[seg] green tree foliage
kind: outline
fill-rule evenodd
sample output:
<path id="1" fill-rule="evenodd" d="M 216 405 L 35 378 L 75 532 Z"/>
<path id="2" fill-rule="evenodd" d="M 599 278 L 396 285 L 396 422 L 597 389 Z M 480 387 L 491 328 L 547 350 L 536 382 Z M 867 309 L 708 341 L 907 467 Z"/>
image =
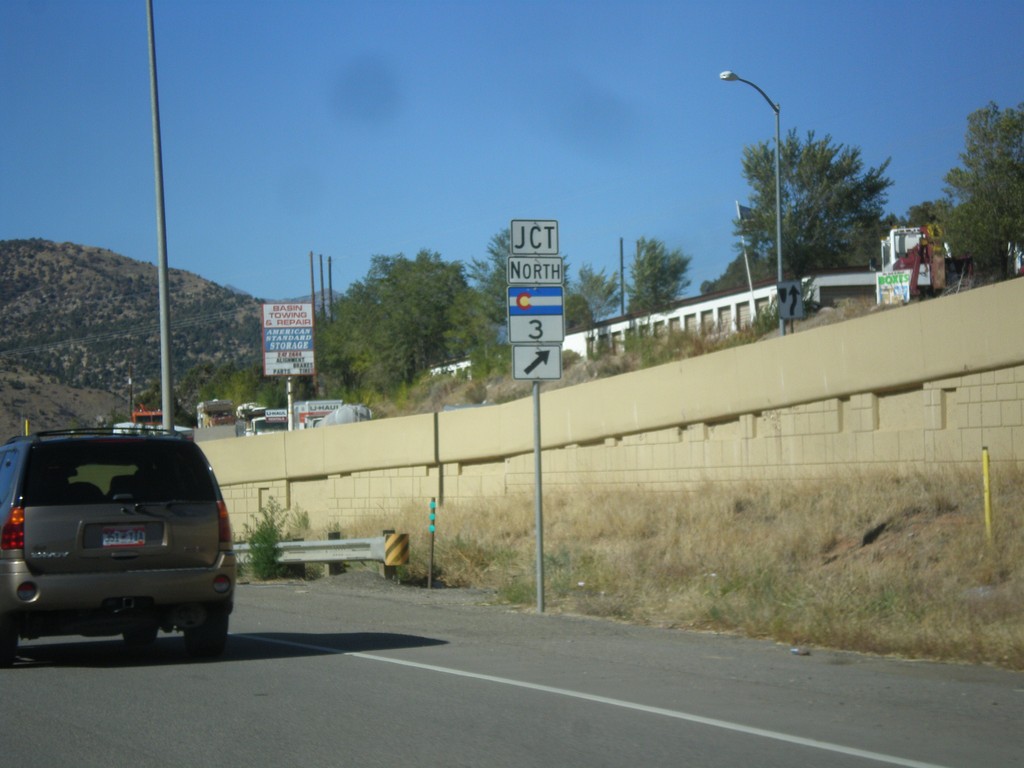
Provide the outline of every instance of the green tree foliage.
<path id="1" fill-rule="evenodd" d="M 509 249 L 509 233 L 506 228 L 494 234 L 488 244 L 486 257 L 471 259 L 467 272 L 471 288 L 456 308 L 456 313 L 453 319 L 453 333 L 460 337 L 459 347 L 466 350 L 476 375 L 485 376 L 507 372 L 510 366 L 508 350 L 504 343 L 507 311 L 507 261 Z"/>
<path id="2" fill-rule="evenodd" d="M 968 116 L 964 150 L 960 156 L 962 167 L 951 169 L 945 178 L 947 195 L 954 206 L 949 219 L 948 233 L 954 252 L 958 254 L 973 254 L 977 270 L 1005 278 L 1009 275 L 1008 243 L 1024 243 L 1024 103 L 1002 111 L 994 102 Z"/>
<path id="3" fill-rule="evenodd" d="M 952 209 L 949 201 L 940 199 L 933 201 L 924 201 L 910 207 L 904 217 L 893 222 L 889 229 L 899 226 L 929 226 L 934 238 L 942 238 Z"/>
<path id="4" fill-rule="evenodd" d="M 831 135 L 817 140 L 812 130 L 803 142 L 792 129 L 782 141 L 780 158 L 783 264 L 786 274 L 801 277 L 816 269 L 852 264 L 866 264 L 876 253 L 887 189 L 893 184 L 884 174 L 890 160 L 865 171 L 860 149 L 834 144 Z M 745 238 L 748 248 L 755 256 L 751 261 L 755 279 L 776 274 L 775 172 L 774 147 L 770 142 L 745 147 L 742 163 L 743 174 L 751 188 L 751 215 L 735 221 L 735 234 Z"/>
<path id="5" fill-rule="evenodd" d="M 202 363 L 186 372 L 176 383 L 175 390 L 179 402 L 195 416 L 195 406 L 200 402 L 217 399 L 230 400 L 237 405 L 247 402 L 257 402 L 270 408 L 282 408 L 287 406 L 286 383 L 282 377 L 263 377 L 263 363 L 254 363 L 247 365 Z M 297 399 L 307 399 L 310 391 L 309 377 L 297 377 L 295 383 Z"/>
<path id="6" fill-rule="evenodd" d="M 475 258 L 471 260 L 468 271 L 469 281 L 475 291 L 480 294 L 480 305 L 478 311 L 491 330 L 505 325 L 507 314 L 507 262 L 510 249 L 509 241 L 510 237 L 508 229 L 502 229 L 493 235 L 488 245 L 486 258 L 481 259 Z M 484 336 L 492 335 L 489 330 L 484 332 Z"/>
<path id="7" fill-rule="evenodd" d="M 321 332 L 323 362 L 348 390 L 391 392 L 401 385 L 411 383 L 416 375 L 434 365 L 465 354 L 465 340 L 452 333 L 453 318 L 462 313 L 468 288 L 462 264 L 444 262 L 438 253 L 424 250 L 413 259 L 402 256 L 374 256 L 367 276 L 350 287 L 334 305 L 334 320 Z"/>
<path id="8" fill-rule="evenodd" d="M 589 326 L 598 321 L 617 314 L 620 307 L 620 293 L 617 275 L 609 277 L 603 269 L 596 271 L 587 263 L 580 267 L 578 278 L 573 282 L 566 298 L 566 315 L 568 327 Z"/>
<path id="9" fill-rule="evenodd" d="M 677 299 L 691 283 L 687 275 L 692 257 L 686 255 L 679 249 L 668 251 L 664 243 L 656 239 L 641 238 L 637 244 L 637 253 L 630 267 L 631 283 L 628 287 L 629 298 L 628 308 L 631 313 L 653 312 L 663 309 Z"/>

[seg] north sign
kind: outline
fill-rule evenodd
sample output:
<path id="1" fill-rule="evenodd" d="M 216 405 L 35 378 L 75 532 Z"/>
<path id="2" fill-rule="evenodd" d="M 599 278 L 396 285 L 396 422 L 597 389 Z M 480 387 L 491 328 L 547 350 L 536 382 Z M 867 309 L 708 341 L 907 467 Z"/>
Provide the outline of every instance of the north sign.
<path id="1" fill-rule="evenodd" d="M 550 285 L 561 286 L 564 282 L 564 266 L 562 258 L 557 256 L 510 256 L 507 261 L 507 285 L 522 285 L 535 286 Z"/>

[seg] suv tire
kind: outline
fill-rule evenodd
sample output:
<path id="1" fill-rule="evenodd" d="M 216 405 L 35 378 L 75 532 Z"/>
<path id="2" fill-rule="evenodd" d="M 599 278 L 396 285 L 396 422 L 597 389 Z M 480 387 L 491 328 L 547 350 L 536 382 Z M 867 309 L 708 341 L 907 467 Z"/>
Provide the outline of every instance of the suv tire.
<path id="1" fill-rule="evenodd" d="M 219 657 L 224 651 L 228 632 L 229 612 L 223 604 L 207 606 L 207 617 L 203 624 L 196 627 L 185 629 L 184 636 L 186 651 L 190 656 L 198 658 L 212 658 Z"/>

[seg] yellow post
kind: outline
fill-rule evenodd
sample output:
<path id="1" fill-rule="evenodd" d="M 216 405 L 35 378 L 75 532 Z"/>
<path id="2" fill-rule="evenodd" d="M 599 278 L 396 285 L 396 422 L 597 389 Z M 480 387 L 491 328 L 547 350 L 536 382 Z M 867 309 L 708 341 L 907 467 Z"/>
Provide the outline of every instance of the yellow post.
<path id="1" fill-rule="evenodd" d="M 29 420 L 26 418 L 24 421 L 24 435 L 27 436 L 30 434 L 30 427 Z"/>
<path id="2" fill-rule="evenodd" d="M 983 447 L 982 452 L 983 475 L 984 481 L 984 507 L 985 519 L 986 539 L 990 544 L 992 540 L 991 492 L 990 485 L 989 453 L 987 447 Z"/>

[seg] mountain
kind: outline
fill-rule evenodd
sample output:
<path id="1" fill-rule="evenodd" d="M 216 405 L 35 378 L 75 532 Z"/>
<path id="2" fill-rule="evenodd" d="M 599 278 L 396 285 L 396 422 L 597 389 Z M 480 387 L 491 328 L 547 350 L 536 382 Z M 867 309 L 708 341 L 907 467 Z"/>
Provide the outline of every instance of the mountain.
<path id="1" fill-rule="evenodd" d="M 0 241 L 0 423 L 1 435 L 21 430 L 24 419 L 36 416 L 32 429 L 50 429 L 92 423 L 97 415 L 106 415 L 115 404 L 126 412 L 130 377 L 136 392 L 160 377 L 158 268 L 101 248 L 34 239 Z M 172 368 L 176 377 L 200 363 L 254 364 L 261 359 L 259 301 L 182 270 L 169 269 L 168 280 Z M 60 403 L 43 409 L 33 393 L 44 398 L 50 389 L 61 392 Z M 87 409 L 103 406 L 107 410 L 91 414 Z"/>

